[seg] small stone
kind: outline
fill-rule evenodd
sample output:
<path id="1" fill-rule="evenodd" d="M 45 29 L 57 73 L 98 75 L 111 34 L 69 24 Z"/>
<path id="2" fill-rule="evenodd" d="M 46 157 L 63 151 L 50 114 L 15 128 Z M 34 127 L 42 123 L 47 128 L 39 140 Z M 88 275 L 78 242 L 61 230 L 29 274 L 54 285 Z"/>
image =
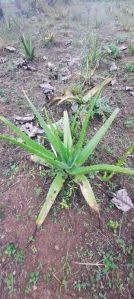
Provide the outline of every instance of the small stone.
<path id="1" fill-rule="evenodd" d="M 33 285 L 33 291 L 36 291 L 37 290 L 37 286 L 35 285 Z"/>
<path id="2" fill-rule="evenodd" d="M 55 250 L 59 251 L 59 246 L 57 245 L 55 245 Z"/>
<path id="3" fill-rule="evenodd" d="M 131 91 L 130 93 L 134 98 L 134 92 Z"/>
<path id="4" fill-rule="evenodd" d="M 43 60 L 45 61 L 49 59 L 45 56 L 43 56 Z"/>
<path id="5" fill-rule="evenodd" d="M 127 48 L 127 46 L 121 45 L 123 46 L 119 47 L 119 50 L 122 51 L 126 50 Z"/>
<path id="6" fill-rule="evenodd" d="M 40 87 L 44 90 L 42 91 L 46 94 L 49 94 L 54 93 L 55 89 L 53 86 L 48 83 L 42 83 L 44 84 L 40 84 Z"/>
<path id="7" fill-rule="evenodd" d="M 74 102 L 71 106 L 71 111 L 72 109 L 73 113 L 76 113 L 76 110 L 77 112 L 79 107 L 78 104 Z"/>
<path id="8" fill-rule="evenodd" d="M 70 46 L 71 45 L 73 41 L 71 40 L 67 40 L 69 41 L 65 41 L 64 44 L 66 46 Z"/>
<path id="9" fill-rule="evenodd" d="M 126 86 L 125 89 L 127 91 L 133 91 L 133 87 Z"/>
<path id="10" fill-rule="evenodd" d="M 118 68 L 116 64 L 114 63 L 116 62 L 113 62 L 110 68 L 110 71 L 114 71 L 118 70 Z"/>
<path id="11" fill-rule="evenodd" d="M 14 61 L 14 63 L 17 67 L 21 67 L 25 65 L 26 63 L 26 61 L 22 58 L 17 59 L 19 60 Z"/>
<path id="12" fill-rule="evenodd" d="M 112 79 L 111 84 L 112 86 L 116 84 L 116 79 L 114 79 L 116 78 Z"/>
<path id="13" fill-rule="evenodd" d="M 25 65 L 22 67 L 26 70 L 30 70 L 28 71 L 34 72 L 38 70 L 36 68 L 29 65 Z"/>
<path id="14" fill-rule="evenodd" d="M 54 64 L 53 64 L 50 62 L 48 62 L 47 66 L 49 67 L 47 68 L 51 71 L 54 70 L 55 67 Z"/>
<path id="15" fill-rule="evenodd" d="M 6 50 L 12 53 L 16 51 L 16 48 L 12 47 L 13 46 L 9 46 L 5 48 Z"/>
<path id="16" fill-rule="evenodd" d="M 7 60 L 7 58 L 5 57 L 0 57 L 0 62 L 1 64 L 6 62 Z"/>
<path id="17" fill-rule="evenodd" d="M 78 57 L 71 59 L 69 63 L 69 70 L 71 71 L 77 68 L 80 64 L 80 58 Z"/>

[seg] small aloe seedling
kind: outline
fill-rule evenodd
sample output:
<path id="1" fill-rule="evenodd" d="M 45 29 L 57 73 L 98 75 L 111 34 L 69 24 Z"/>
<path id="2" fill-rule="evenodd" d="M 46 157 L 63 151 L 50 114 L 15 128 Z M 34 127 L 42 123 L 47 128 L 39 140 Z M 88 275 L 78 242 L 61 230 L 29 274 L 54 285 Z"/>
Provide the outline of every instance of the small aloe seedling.
<path id="1" fill-rule="evenodd" d="M 35 56 L 35 52 L 34 48 L 32 44 L 31 38 L 29 38 L 31 37 L 27 38 L 23 35 L 21 38 L 21 41 L 23 48 L 25 58 L 31 61 L 33 61 Z"/>
<path id="2" fill-rule="evenodd" d="M 10 121 L 1 116 L 0 119 L 21 138 L 22 142 L 13 138 L 9 136 L 1 135 L 0 138 L 1 139 L 8 141 L 16 145 L 37 156 L 39 160 L 53 168 L 57 173 L 51 185 L 46 198 L 45 202 L 42 207 L 38 217 L 36 221 L 37 227 L 41 226 L 49 212 L 55 200 L 63 186 L 65 180 L 69 177 L 79 186 L 84 197 L 89 206 L 99 214 L 99 208 L 95 198 L 95 196 L 89 181 L 86 176 L 87 175 L 98 172 L 119 173 L 134 175 L 134 170 L 113 165 L 104 164 L 84 166 L 84 164 L 89 158 L 93 153 L 96 147 L 108 130 L 119 111 L 119 108 L 115 109 L 108 119 L 105 122 L 98 130 L 94 136 L 84 145 L 89 121 L 90 121 L 93 115 L 93 110 L 96 104 L 97 98 L 92 99 L 91 106 L 83 123 L 80 135 L 77 141 L 73 141 L 70 127 L 70 123 L 67 111 L 64 111 L 64 118 L 63 137 L 60 137 L 58 131 L 53 124 L 47 125 L 43 118 L 32 103 L 24 91 L 24 94 L 31 107 L 33 112 L 38 120 L 40 125 L 44 129 L 44 133 L 51 146 L 52 150 L 49 150 L 45 147 L 32 140 L 24 133 L 18 128 Z"/>

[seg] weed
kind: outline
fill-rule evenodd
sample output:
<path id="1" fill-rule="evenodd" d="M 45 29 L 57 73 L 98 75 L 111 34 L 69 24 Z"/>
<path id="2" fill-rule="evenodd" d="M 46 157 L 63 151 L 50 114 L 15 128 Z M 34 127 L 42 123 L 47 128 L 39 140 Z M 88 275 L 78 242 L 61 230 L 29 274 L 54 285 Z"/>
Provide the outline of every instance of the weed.
<path id="1" fill-rule="evenodd" d="M 37 248 L 33 245 L 31 248 L 31 249 L 34 255 L 35 254 L 38 252 Z"/>
<path id="2" fill-rule="evenodd" d="M 5 90 L 1 88 L 0 89 L 0 96 L 3 97 L 5 96 Z"/>
<path id="3" fill-rule="evenodd" d="M 55 268 L 54 267 L 50 267 L 48 271 L 44 276 L 44 280 L 47 285 L 52 279 L 53 277 L 53 275 L 55 272 Z"/>
<path id="4" fill-rule="evenodd" d="M 134 62 L 131 62 L 126 65 L 126 70 L 129 72 L 134 72 Z"/>
<path id="5" fill-rule="evenodd" d="M 71 91 L 74 96 L 81 95 L 82 93 L 82 86 L 80 85 L 73 85 Z"/>
<path id="6" fill-rule="evenodd" d="M 111 54 L 115 59 L 120 57 L 120 51 L 118 47 L 117 48 L 116 44 L 112 43 L 110 46 Z"/>
<path id="7" fill-rule="evenodd" d="M 16 249 L 16 245 L 13 243 L 8 243 L 5 247 L 5 251 L 4 251 L 7 256 L 12 257 L 15 255 Z"/>
<path id="8" fill-rule="evenodd" d="M 40 187 L 36 187 L 35 190 L 35 196 L 38 197 L 40 196 L 42 192 L 42 188 Z"/>
<path id="9" fill-rule="evenodd" d="M 18 222 L 22 220 L 22 215 L 18 214 L 17 216 L 16 214 L 16 221 L 18 221 Z"/>
<path id="10" fill-rule="evenodd" d="M 61 208 L 64 209 L 68 209 L 69 207 L 68 201 L 65 199 L 63 199 L 60 204 Z"/>
<path id="11" fill-rule="evenodd" d="M 66 291 L 67 291 L 68 279 L 68 278 L 71 273 L 72 269 L 70 265 L 70 261 L 68 253 L 67 254 L 67 255 L 63 257 L 62 258 L 63 268 L 62 266 L 63 276 L 61 280 L 61 288 L 62 286 L 65 290 Z"/>
<path id="12" fill-rule="evenodd" d="M 127 245 L 124 239 L 119 238 L 118 237 L 117 242 L 119 246 L 122 250 L 123 254 L 127 255 L 131 255 L 133 251 L 133 246 L 131 245 Z"/>
<path id="13" fill-rule="evenodd" d="M 134 120 L 132 119 L 126 119 L 123 124 L 125 128 L 130 129 L 128 128 L 133 128 L 134 126 Z"/>
<path id="14" fill-rule="evenodd" d="M 103 121 L 107 120 L 106 119 L 106 115 L 112 113 L 112 109 L 109 104 L 109 100 L 111 100 L 107 97 L 101 97 L 103 98 L 98 98 L 98 101 L 96 102 L 96 106 L 94 110 L 94 113 L 97 115 L 102 117 Z"/>
<path id="15" fill-rule="evenodd" d="M 30 280 L 29 281 L 32 285 L 36 285 L 39 279 L 40 274 L 38 273 L 40 272 L 35 271 L 37 272 L 31 272 L 30 275 Z"/>
<path id="16" fill-rule="evenodd" d="M 15 291 L 14 286 L 15 281 L 13 273 L 9 273 L 4 280 L 4 281 L 9 292 L 9 293 L 13 293 Z"/>
<path id="17" fill-rule="evenodd" d="M 134 44 L 131 44 L 129 47 L 129 53 L 132 57 L 134 54 Z"/>
<path id="18" fill-rule="evenodd" d="M 106 144 L 104 145 L 100 148 L 106 151 L 106 153 L 107 153 L 111 155 L 113 155 L 113 151 L 114 152 L 112 147 L 110 145 Z"/>
<path id="19" fill-rule="evenodd" d="M 102 261 L 104 265 L 104 268 L 102 269 L 102 273 L 108 273 L 109 271 L 117 269 L 117 264 L 114 263 L 114 261 L 113 257 L 111 253 L 108 253 L 104 255 Z"/>
<path id="20" fill-rule="evenodd" d="M 30 235 L 32 236 L 29 236 L 28 241 L 30 242 L 34 242 L 35 241 L 34 236 Z"/>
<path id="21" fill-rule="evenodd" d="M 18 263 L 23 263 L 25 259 L 25 254 L 24 250 L 20 249 L 17 253 L 15 258 Z"/>
<path id="22" fill-rule="evenodd" d="M 60 211 L 61 211 L 61 206 L 59 205 L 57 206 L 53 206 L 52 209 L 52 214 L 51 215 L 52 221 L 54 224 L 57 223 L 58 216 Z"/>
<path id="23" fill-rule="evenodd" d="M 86 282 L 87 281 L 83 282 L 79 281 L 75 281 L 73 285 L 74 289 L 74 290 L 78 290 L 79 291 L 84 289 L 85 291 L 86 289 L 91 287 L 90 283 L 88 281 Z"/>
<path id="24" fill-rule="evenodd" d="M 32 44 L 31 38 L 30 37 L 26 38 L 24 35 L 21 37 L 21 41 L 23 48 L 25 58 L 31 61 L 33 61 L 35 57 L 35 50 Z"/>
<path id="25" fill-rule="evenodd" d="M 121 43 L 124 43 L 127 39 L 128 38 L 124 35 L 121 35 L 118 40 L 120 44 Z"/>
<path id="26" fill-rule="evenodd" d="M 53 33 L 51 33 L 43 39 L 43 45 L 48 48 L 50 48 L 54 46 L 55 42 L 54 36 Z"/>
<path id="27" fill-rule="evenodd" d="M 28 285 L 25 289 L 25 293 L 28 294 L 30 294 L 32 292 L 32 288 L 29 286 Z"/>
<path id="28" fill-rule="evenodd" d="M 107 227 L 111 229 L 112 231 L 116 232 L 116 230 L 119 226 L 119 225 L 118 221 L 110 220 L 109 220 L 107 224 Z"/>
<path id="29" fill-rule="evenodd" d="M 108 172 L 129 174 L 130 175 L 134 175 L 134 170 L 117 166 L 110 165 L 106 164 L 102 164 L 86 166 L 82 166 L 89 158 L 94 151 L 96 147 L 108 130 L 119 111 L 118 108 L 114 110 L 109 118 L 105 122 L 92 139 L 88 141 L 86 145 L 84 145 L 88 124 L 91 119 L 93 115 L 93 111 L 97 101 L 98 95 L 91 101 L 91 105 L 83 124 L 78 141 L 79 142 L 75 141 L 75 145 L 73 140 L 70 127 L 70 123 L 67 111 L 64 111 L 64 120 L 63 139 L 61 139 L 57 131 L 50 120 L 50 126 L 47 125 L 43 118 L 36 109 L 35 107 L 27 96 L 25 92 L 24 93 L 33 111 L 39 122 L 40 126 L 44 129 L 44 133 L 51 145 L 52 151 L 49 150 L 40 144 L 31 139 L 17 127 L 11 122 L 3 117 L 0 117 L 1 120 L 8 126 L 21 138 L 22 142 L 8 136 L 0 136 L 0 139 L 6 140 L 14 144 L 19 146 L 32 154 L 36 155 L 37 157 L 52 168 L 57 172 L 56 176 L 53 181 L 48 192 L 46 200 L 42 207 L 39 215 L 36 220 L 37 227 L 41 226 L 48 214 L 55 200 L 62 188 L 65 181 L 70 176 L 74 182 L 79 186 L 84 197 L 89 206 L 99 215 L 99 208 L 97 203 L 91 186 L 85 174 L 93 174 L 100 171 L 102 172 L 108 171 Z"/>

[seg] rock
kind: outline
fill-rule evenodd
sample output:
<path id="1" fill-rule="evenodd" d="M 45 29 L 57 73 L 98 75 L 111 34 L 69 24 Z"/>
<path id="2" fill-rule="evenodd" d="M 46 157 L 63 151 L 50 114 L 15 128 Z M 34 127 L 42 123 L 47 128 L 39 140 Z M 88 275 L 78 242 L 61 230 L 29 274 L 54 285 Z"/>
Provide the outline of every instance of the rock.
<path id="1" fill-rule="evenodd" d="M 130 91 L 130 93 L 134 98 L 134 92 Z"/>
<path id="2" fill-rule="evenodd" d="M 69 41 L 65 41 L 64 44 L 66 46 L 70 46 L 72 44 L 73 40 L 67 40 Z"/>
<path id="3" fill-rule="evenodd" d="M 125 89 L 127 91 L 133 91 L 133 87 L 126 86 Z"/>
<path id="4" fill-rule="evenodd" d="M 6 62 L 7 60 L 7 58 L 5 57 L 0 57 L 0 64 L 2 64 Z"/>
<path id="5" fill-rule="evenodd" d="M 40 86 L 43 90 L 44 94 L 54 94 L 55 90 L 55 88 L 51 85 L 48 83 L 42 83 L 44 84 L 40 84 Z"/>
<path id="6" fill-rule="evenodd" d="M 126 50 L 128 47 L 123 45 L 120 47 L 119 46 L 119 50 L 122 51 Z"/>
<path id="7" fill-rule="evenodd" d="M 53 64 L 50 62 L 48 62 L 47 66 L 50 71 L 54 70 L 55 67 L 54 64 Z"/>
<path id="8" fill-rule="evenodd" d="M 14 61 L 14 63 L 17 67 L 21 67 L 25 65 L 26 65 L 26 61 L 22 58 L 17 59 L 19 60 Z"/>
<path id="9" fill-rule="evenodd" d="M 66 75 L 68 76 L 63 76 L 61 77 L 61 81 L 65 83 L 69 80 L 70 80 L 72 76 L 70 75 Z"/>
<path id="10" fill-rule="evenodd" d="M 79 107 L 78 105 L 79 104 L 74 102 L 71 106 L 71 109 L 73 113 L 76 113 L 77 112 Z"/>
<path id="11" fill-rule="evenodd" d="M 31 138 L 36 137 L 36 135 L 42 135 L 44 132 L 44 130 L 38 127 L 33 125 L 32 123 L 27 123 L 23 124 L 20 128 L 20 130 L 24 132 L 26 134 Z"/>
<path id="12" fill-rule="evenodd" d="M 57 245 L 55 245 L 55 250 L 59 251 L 59 246 Z"/>
<path id="13" fill-rule="evenodd" d="M 34 67 L 31 67 L 33 66 L 26 64 L 28 65 L 24 65 L 23 68 L 26 70 L 30 70 L 28 71 L 34 72 L 38 70 Z"/>
<path id="14" fill-rule="evenodd" d="M 32 289 L 33 287 L 33 291 L 36 291 L 37 290 L 37 286 L 35 285 L 33 285 Z"/>
<path id="15" fill-rule="evenodd" d="M 17 116 L 14 116 L 14 118 L 15 122 L 23 124 L 23 123 L 32 122 L 34 119 L 34 115 L 27 115 L 23 117 L 19 116 L 15 115 Z"/>
<path id="16" fill-rule="evenodd" d="M 72 71 L 77 68 L 80 64 L 80 58 L 78 57 L 71 59 L 69 63 L 68 64 L 69 66 L 69 70 Z"/>
<path id="17" fill-rule="evenodd" d="M 45 83 L 41 84 L 40 85 L 40 86 L 43 90 L 46 94 L 47 93 L 53 91 L 54 91 L 54 87 L 53 87 L 48 83 L 43 84 Z"/>
<path id="18" fill-rule="evenodd" d="M 116 78 L 112 79 L 111 84 L 112 86 L 116 84 L 116 79 L 114 79 Z"/>
<path id="19" fill-rule="evenodd" d="M 49 59 L 45 56 L 43 56 L 43 60 L 45 61 Z"/>
<path id="20" fill-rule="evenodd" d="M 118 70 L 118 68 L 116 64 L 114 63 L 116 62 L 113 62 L 110 68 L 110 71 L 114 71 Z"/>
<path id="21" fill-rule="evenodd" d="M 7 51 L 12 53 L 16 52 L 16 48 L 12 47 L 13 46 L 9 46 L 5 48 Z"/>

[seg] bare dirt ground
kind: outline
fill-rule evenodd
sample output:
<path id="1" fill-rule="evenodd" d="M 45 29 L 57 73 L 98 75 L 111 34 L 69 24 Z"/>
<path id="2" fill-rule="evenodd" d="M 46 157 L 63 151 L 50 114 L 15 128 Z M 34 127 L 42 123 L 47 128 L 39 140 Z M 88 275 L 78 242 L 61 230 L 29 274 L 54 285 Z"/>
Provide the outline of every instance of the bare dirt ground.
<path id="1" fill-rule="evenodd" d="M 133 276 L 134 272 L 133 233 L 133 210 L 123 213 L 113 206 L 106 191 L 113 191 L 126 188 L 131 199 L 134 200 L 134 178 L 122 175 L 114 176 L 109 183 L 102 183 L 99 177 L 90 177 L 101 211 L 101 229 L 99 226 L 97 217 L 85 203 L 81 194 L 69 180 L 49 214 L 42 227 L 37 232 L 35 237 L 33 236 L 35 228 L 35 217 L 39 211 L 54 175 L 53 171 L 32 163 L 28 154 L 10 144 L 1 141 L 0 158 L 0 192 L 1 250 L 0 254 L 1 278 L 1 299 L 18 298 L 68 299 L 72 298 L 81 299 L 109 299 L 134 298 Z M 117 160 L 134 141 L 134 39 L 134 1 L 99 1 L 74 1 L 69 6 L 58 2 L 54 8 L 49 7 L 40 1 L 40 11 L 33 11 L 29 9 L 27 3 L 23 4 L 23 13 L 18 12 L 13 5 L 5 4 L 5 21 L 0 20 L 0 113 L 13 121 L 15 115 L 23 116 L 31 112 L 21 90 L 22 86 L 25 90 L 40 112 L 45 105 L 56 121 L 61 118 L 65 107 L 72 116 L 71 103 L 49 106 L 51 100 L 47 99 L 39 85 L 44 82 L 49 82 L 55 89 L 55 95 L 61 95 L 65 89 L 75 90 L 76 85 L 81 87 L 80 69 L 85 70 L 85 60 L 88 53 L 92 53 L 95 40 L 100 50 L 106 48 L 113 51 L 104 57 L 100 55 L 98 66 L 90 81 L 86 79 L 83 91 L 84 93 L 101 82 L 108 76 L 114 80 L 114 86 L 108 85 L 104 91 L 104 95 L 109 96 L 109 105 L 112 109 L 116 107 L 120 108 L 119 115 L 93 156 L 93 162 L 104 162 L 115 163 Z M 29 70 L 16 66 L 16 62 L 22 57 L 22 46 L 20 40 L 22 34 L 31 35 L 36 56 L 33 62 L 28 63 L 37 71 Z M 96 115 L 91 124 L 92 133 L 102 124 L 103 118 Z M 54 42 L 49 47 L 44 46 L 44 38 L 51 33 L 54 37 Z M 108 227 L 109 220 L 117 221 L 117 229 L 113 230 Z M 133 154 L 126 160 L 126 166 L 133 167 Z M 12 53 L 5 50 L 7 46 L 15 47 L 16 51 Z M 12 133 L 1 124 L 1 133 Z M 109 71 L 113 61 L 117 65 L 117 70 Z M 60 204 L 64 198 L 69 207 L 66 209 Z M 51 72 L 47 63 L 52 63 L 54 67 Z M 116 51 L 123 46 L 127 49 Z M 46 60 L 42 59 L 46 55 Z M 130 88 L 126 92 L 126 87 Z"/>

